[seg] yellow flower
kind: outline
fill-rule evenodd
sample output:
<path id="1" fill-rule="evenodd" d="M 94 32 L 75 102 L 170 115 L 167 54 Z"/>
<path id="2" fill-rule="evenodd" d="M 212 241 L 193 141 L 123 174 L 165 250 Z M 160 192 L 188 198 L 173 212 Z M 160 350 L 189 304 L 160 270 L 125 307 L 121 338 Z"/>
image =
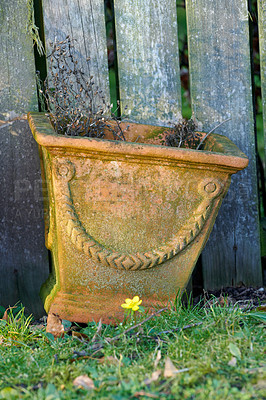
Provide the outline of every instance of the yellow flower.
<path id="1" fill-rule="evenodd" d="M 142 302 L 143 301 L 139 299 L 139 296 L 135 296 L 132 300 L 128 298 L 126 299 L 124 304 L 121 305 L 122 308 L 128 309 L 132 309 L 133 311 L 137 311 L 139 308 L 139 306 Z"/>

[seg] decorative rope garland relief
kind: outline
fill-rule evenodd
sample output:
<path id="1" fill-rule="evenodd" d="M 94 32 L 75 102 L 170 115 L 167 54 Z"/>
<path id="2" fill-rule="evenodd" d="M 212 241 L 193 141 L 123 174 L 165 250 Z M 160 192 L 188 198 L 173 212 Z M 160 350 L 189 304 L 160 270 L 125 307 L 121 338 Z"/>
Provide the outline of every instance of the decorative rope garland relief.
<path id="1" fill-rule="evenodd" d="M 64 162 L 57 162 L 55 169 L 56 177 L 60 180 L 62 193 L 64 200 L 61 205 L 61 209 L 65 218 L 64 220 L 67 233 L 73 245 L 79 250 L 91 258 L 96 262 L 112 268 L 123 270 L 142 270 L 155 267 L 174 257 L 193 241 L 198 235 L 202 229 L 212 209 L 213 200 L 221 194 L 223 188 L 220 183 L 216 180 L 203 179 L 198 186 L 198 192 L 203 198 L 201 203 L 183 227 L 177 233 L 177 234 L 164 245 L 159 248 L 145 252 L 132 254 L 116 252 L 106 248 L 97 242 L 93 237 L 88 234 L 80 221 L 75 209 L 72 198 L 69 183 L 75 174 L 75 165 L 69 161 Z"/>

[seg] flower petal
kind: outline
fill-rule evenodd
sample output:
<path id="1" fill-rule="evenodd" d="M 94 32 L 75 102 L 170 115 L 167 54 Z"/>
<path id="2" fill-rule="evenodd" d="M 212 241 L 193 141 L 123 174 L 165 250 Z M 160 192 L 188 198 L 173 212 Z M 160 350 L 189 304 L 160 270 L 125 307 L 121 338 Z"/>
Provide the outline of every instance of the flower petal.
<path id="1" fill-rule="evenodd" d="M 132 308 L 133 311 L 136 311 L 140 308 L 136 305 L 134 305 Z"/>
<path id="2" fill-rule="evenodd" d="M 133 301 L 131 299 L 127 298 L 126 300 L 125 298 L 125 303 L 129 304 Z"/>
<path id="3" fill-rule="evenodd" d="M 125 304 L 125 303 L 121 305 L 122 308 L 126 308 L 127 309 L 131 308 L 131 306 L 127 304 Z"/>
<path id="4" fill-rule="evenodd" d="M 139 296 L 134 296 L 132 301 L 135 303 L 139 302 Z"/>
<path id="5" fill-rule="evenodd" d="M 141 300 L 137 302 L 136 305 L 140 305 L 142 302 L 142 300 Z"/>

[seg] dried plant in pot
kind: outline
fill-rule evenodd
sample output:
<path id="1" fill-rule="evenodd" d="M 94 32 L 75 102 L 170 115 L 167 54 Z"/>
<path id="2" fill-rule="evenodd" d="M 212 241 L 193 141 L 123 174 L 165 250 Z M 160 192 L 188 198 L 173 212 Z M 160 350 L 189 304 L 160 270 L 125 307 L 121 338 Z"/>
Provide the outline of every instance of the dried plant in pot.
<path id="1" fill-rule="evenodd" d="M 249 159 L 229 140 L 221 135 L 210 134 L 203 143 L 202 150 L 173 147 L 153 143 L 166 133 L 166 128 L 131 123 L 127 124 L 96 115 L 100 130 L 90 135 L 89 125 L 93 123 L 93 115 L 79 117 L 88 128 L 81 130 L 83 136 L 69 136 L 65 130 L 62 136 L 55 132 L 56 122 L 45 113 L 29 113 L 28 118 L 33 135 L 41 149 L 43 181 L 49 195 L 45 200 L 46 245 L 52 254 L 53 270 L 48 281 L 41 288 L 46 310 L 57 313 L 63 318 L 79 322 L 97 321 L 102 317 L 103 322 L 110 323 L 123 318 L 123 310 L 120 306 L 126 297 L 131 297 L 136 294 L 142 297 L 144 306 L 148 307 L 159 302 L 165 303 L 185 288 L 198 258 L 209 236 L 221 203 L 229 188 L 231 175 L 247 166 Z M 64 123 L 70 126 L 71 119 L 67 115 Z M 114 140 L 114 134 L 120 138 L 128 140 Z M 175 135 L 174 131 L 170 129 L 167 135 Z"/>

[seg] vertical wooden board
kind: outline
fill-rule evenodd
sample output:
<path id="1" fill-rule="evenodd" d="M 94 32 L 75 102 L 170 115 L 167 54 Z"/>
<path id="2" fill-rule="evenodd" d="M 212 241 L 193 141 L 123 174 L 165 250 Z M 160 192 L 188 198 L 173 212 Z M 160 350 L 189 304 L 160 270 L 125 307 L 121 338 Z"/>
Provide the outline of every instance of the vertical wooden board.
<path id="1" fill-rule="evenodd" d="M 188 36 L 192 106 L 195 117 L 203 124 L 203 130 L 207 131 L 218 123 L 228 118 L 232 119 L 220 127 L 215 131 L 229 137 L 249 157 L 249 166 L 243 171 L 232 177 L 232 183 L 228 194 L 221 208 L 211 236 L 203 253 L 203 261 L 204 284 L 206 288 L 211 289 L 227 286 L 241 282 L 247 285 L 260 285 L 262 281 L 260 254 L 257 184 L 252 96 L 250 62 L 249 33 L 248 13 L 246 0 L 231 0 L 225 3 L 218 0 L 186 0 L 187 12 Z"/>
<path id="2" fill-rule="evenodd" d="M 44 0 L 43 4 L 44 24 L 47 55 L 51 48 L 51 44 L 56 40 L 58 41 L 63 40 L 69 35 L 71 39 L 76 40 L 75 47 L 76 52 L 75 57 L 78 61 L 79 65 L 82 70 L 88 77 L 92 75 L 94 77 L 95 87 L 100 89 L 108 104 L 110 101 L 109 80 L 108 73 L 107 48 L 104 9 L 104 0 Z M 91 59 L 87 62 L 87 58 Z"/>
<path id="3" fill-rule="evenodd" d="M 263 116 L 264 138 L 264 143 L 263 141 L 264 149 L 264 159 L 260 152 L 262 145 L 263 138 L 258 139 L 258 144 L 259 152 L 262 157 L 262 167 L 266 168 L 266 0 L 257 0 L 258 12 L 259 39 L 260 59 L 261 84 L 262 106 Z M 265 218 L 261 218 L 261 239 L 262 255 L 265 259 L 266 251 L 266 216 L 263 217 Z"/>
<path id="4" fill-rule="evenodd" d="M 258 15 L 259 35 L 260 58 L 261 78 L 262 103 L 263 111 L 263 115 L 264 135 L 264 160 L 266 164 L 266 0 L 258 0 Z"/>
<path id="5" fill-rule="evenodd" d="M 114 0 L 115 18 L 120 98 L 122 111 L 131 121 L 166 126 L 181 118 L 181 100 L 177 30 L 176 1 L 172 0 Z"/>
<path id="6" fill-rule="evenodd" d="M 39 295 L 40 286 L 46 280 L 49 271 L 47 251 L 44 244 L 43 203 L 42 205 L 40 166 L 37 146 L 31 134 L 26 118 L 26 113 L 30 110 L 37 110 L 37 103 L 34 60 L 32 41 L 30 37 L 26 32 L 27 12 L 27 0 L 14 0 L 10 2 L 0 0 L 0 63 L 1 67 L 0 82 L 0 185 L 1 189 L 0 204 L 0 304 L 6 306 L 15 304 L 18 300 L 22 301 L 29 311 L 38 316 L 45 314 Z"/>

